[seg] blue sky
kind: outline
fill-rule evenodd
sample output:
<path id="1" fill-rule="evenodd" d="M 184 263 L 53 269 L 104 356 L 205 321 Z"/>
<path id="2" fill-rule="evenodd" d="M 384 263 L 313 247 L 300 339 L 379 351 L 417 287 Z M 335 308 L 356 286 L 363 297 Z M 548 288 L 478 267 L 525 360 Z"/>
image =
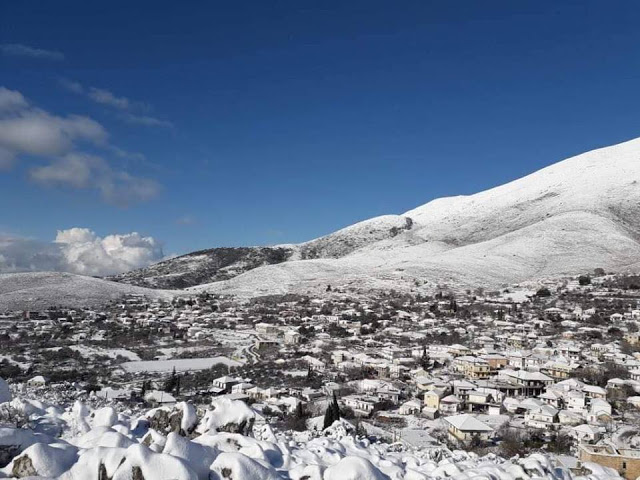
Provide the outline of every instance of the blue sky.
<path id="1" fill-rule="evenodd" d="M 41 154 L 12 150 L 13 162 L 0 171 L 0 233 L 51 242 L 60 228 L 87 227 L 101 236 L 136 231 L 162 242 L 166 254 L 219 246 L 302 242 L 375 215 L 402 212 L 441 196 L 473 193 L 508 181 L 582 151 L 637 137 L 640 133 L 640 4 L 632 1 L 411 1 L 101 2 L 26 2 L 3 2 L 0 9 L 0 86 L 23 95 L 30 111 L 60 120 L 75 114 L 100 125 L 102 132 L 75 132 L 66 148 Z M 72 154 L 92 155 L 91 165 L 68 163 Z M 76 178 L 81 168 L 87 167 L 86 177 Z"/>

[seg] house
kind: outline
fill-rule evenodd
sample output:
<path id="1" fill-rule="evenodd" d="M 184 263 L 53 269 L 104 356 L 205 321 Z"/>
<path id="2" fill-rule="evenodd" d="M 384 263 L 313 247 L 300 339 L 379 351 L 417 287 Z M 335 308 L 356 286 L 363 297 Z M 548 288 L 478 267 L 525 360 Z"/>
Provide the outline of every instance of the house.
<path id="1" fill-rule="evenodd" d="M 420 401 L 416 399 L 408 401 L 404 403 L 399 407 L 398 412 L 401 415 L 414 415 L 418 414 L 421 410 L 422 406 Z"/>
<path id="2" fill-rule="evenodd" d="M 231 392 L 235 394 L 244 394 L 250 389 L 254 388 L 256 386 L 252 384 L 246 382 L 242 382 L 236 384 L 231 387 Z"/>
<path id="3" fill-rule="evenodd" d="M 468 414 L 459 414 L 461 415 L 450 416 L 443 419 L 450 435 L 453 439 L 461 441 L 468 441 L 474 438 L 478 438 L 485 441 L 491 437 L 493 430 L 490 426 L 480 421 L 472 415 Z"/>
<path id="4" fill-rule="evenodd" d="M 294 330 L 291 330 L 284 333 L 284 340 L 285 344 L 291 345 L 298 344 L 301 342 L 302 337 L 300 333 Z"/>
<path id="5" fill-rule="evenodd" d="M 555 391 L 550 389 L 537 397 L 547 404 L 557 409 L 559 409 L 563 406 L 564 402 L 562 395 Z"/>
<path id="6" fill-rule="evenodd" d="M 468 392 L 466 402 L 466 406 L 469 412 L 482 410 L 483 411 L 487 410 L 489 406 L 494 404 L 494 399 L 490 393 L 476 390 Z"/>
<path id="7" fill-rule="evenodd" d="M 115 389 L 111 387 L 107 387 L 95 392 L 95 396 L 107 400 L 126 400 L 131 398 L 132 392 L 130 389 Z"/>
<path id="8" fill-rule="evenodd" d="M 523 370 L 514 371 L 510 369 L 501 370 L 498 376 L 506 380 L 513 382 L 521 387 L 520 394 L 528 397 L 531 396 L 539 396 L 546 388 L 546 387 L 553 384 L 554 380 L 550 377 L 540 372 L 531 372 Z"/>
<path id="9" fill-rule="evenodd" d="M 596 443 L 602 436 L 601 428 L 586 424 L 582 424 L 577 426 L 573 428 L 573 434 L 576 439 L 580 442 Z"/>
<path id="10" fill-rule="evenodd" d="M 432 389 L 434 390 L 429 390 L 425 392 L 423 398 L 425 407 L 434 409 L 438 410 L 440 406 L 440 399 L 445 396 L 445 390 L 441 389 Z"/>
<path id="11" fill-rule="evenodd" d="M 582 444 L 578 446 L 579 458 L 582 462 L 591 462 L 614 469 L 627 480 L 634 480 L 640 476 L 640 450 L 624 449 L 618 449 L 609 444 L 605 445 L 592 445 Z"/>
<path id="12" fill-rule="evenodd" d="M 374 410 L 375 405 L 379 400 L 375 397 L 364 395 L 349 395 L 342 398 L 343 403 L 347 406 L 354 410 L 355 414 L 364 414 L 366 415 L 370 413 Z"/>
<path id="13" fill-rule="evenodd" d="M 157 390 L 152 390 L 154 391 L 147 392 L 144 397 L 145 401 L 151 404 L 160 405 L 171 405 L 176 403 L 176 399 L 170 394 L 166 392 Z"/>
<path id="14" fill-rule="evenodd" d="M 453 415 L 457 413 L 461 408 L 462 402 L 457 396 L 453 395 L 449 395 L 439 400 L 439 410 L 442 415 Z"/>
<path id="15" fill-rule="evenodd" d="M 41 376 L 35 376 L 26 382 L 28 386 L 36 388 L 37 387 L 42 387 L 46 386 L 47 381 L 46 381 L 45 377 Z"/>
<path id="16" fill-rule="evenodd" d="M 255 325 L 255 329 L 258 334 L 269 335 L 276 335 L 278 332 L 278 328 L 276 325 L 265 323 L 259 323 Z"/>
<path id="17" fill-rule="evenodd" d="M 481 358 L 472 356 L 463 355 L 456 358 L 454 362 L 454 366 L 457 371 L 464 374 L 467 378 L 474 379 L 488 379 L 491 374 L 491 368 L 489 362 Z"/>
<path id="18" fill-rule="evenodd" d="M 492 370 L 498 370 L 503 368 L 507 366 L 508 360 L 504 355 L 493 353 L 489 354 L 480 355 L 480 358 L 486 361 L 489 365 Z"/>
<path id="19" fill-rule="evenodd" d="M 589 409 L 587 416 L 587 421 L 590 423 L 597 424 L 602 422 L 606 422 L 610 420 L 612 413 L 612 406 L 606 400 L 598 399 L 593 399 L 590 404 Z"/>
<path id="20" fill-rule="evenodd" d="M 241 380 L 239 379 L 227 376 L 223 376 L 213 380 L 212 385 L 212 391 L 218 394 L 227 393 L 231 393 L 233 386 L 241 382 Z"/>
<path id="21" fill-rule="evenodd" d="M 607 394 L 606 390 L 601 387 L 590 385 L 586 385 L 583 387 L 583 391 L 588 399 L 599 399 L 606 400 Z"/>
<path id="22" fill-rule="evenodd" d="M 551 406 L 545 404 L 535 408 L 529 409 L 525 414 L 525 425 L 532 428 L 536 428 L 548 430 L 554 430 L 558 425 L 558 410 Z"/>

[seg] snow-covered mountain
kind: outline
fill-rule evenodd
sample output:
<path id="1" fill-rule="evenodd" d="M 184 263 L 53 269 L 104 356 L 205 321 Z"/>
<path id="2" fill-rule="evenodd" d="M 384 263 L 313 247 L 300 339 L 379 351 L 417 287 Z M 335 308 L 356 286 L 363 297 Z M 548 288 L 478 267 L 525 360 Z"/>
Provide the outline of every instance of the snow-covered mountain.
<path id="1" fill-rule="evenodd" d="M 256 268 L 242 268 L 242 260 L 231 266 L 237 276 L 197 287 L 213 291 L 253 295 L 322 289 L 328 285 L 349 285 L 359 288 L 390 288 L 415 287 L 416 283 L 454 283 L 464 285 L 496 285 L 552 276 L 588 272 L 597 267 L 618 271 L 634 269 L 640 262 L 640 138 L 620 144 L 592 151 L 560 162 L 513 182 L 474 195 L 440 198 L 400 215 L 388 215 L 365 221 L 318 239 L 301 244 L 279 246 L 285 253 L 278 262 L 265 262 Z M 188 267 L 197 270 L 202 267 L 196 263 Z M 164 275 L 181 274 L 170 269 Z"/>
<path id="2" fill-rule="evenodd" d="M 170 292 L 162 290 L 154 290 L 116 283 L 96 278 L 59 272 L 31 272 L 25 273 L 0 274 L 0 312 L 11 310 L 33 310 L 44 309 L 52 306 L 75 307 L 86 307 L 103 305 L 108 302 L 117 300 L 128 294 L 137 294 L 144 295 L 150 299 L 171 298 L 175 292 Z"/>
<path id="3" fill-rule="evenodd" d="M 248 271 L 259 267 L 291 261 L 325 258 L 340 258 L 362 248 L 380 241 L 392 238 L 413 226 L 410 218 L 394 215 L 386 215 L 361 222 L 320 238 L 300 244 L 280 245 L 269 247 L 224 247 L 198 251 L 160 262 L 145 268 L 111 277 L 115 281 L 154 288 L 183 288 L 230 279 Z"/>

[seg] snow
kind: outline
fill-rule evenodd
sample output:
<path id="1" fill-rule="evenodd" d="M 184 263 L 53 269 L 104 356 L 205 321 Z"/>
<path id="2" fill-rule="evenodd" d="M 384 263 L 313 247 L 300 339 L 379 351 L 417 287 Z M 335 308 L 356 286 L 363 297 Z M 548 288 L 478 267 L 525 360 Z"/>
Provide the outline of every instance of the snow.
<path id="1" fill-rule="evenodd" d="M 210 368 L 217 364 L 223 364 L 231 367 L 240 366 L 241 363 L 226 357 L 216 357 L 184 359 L 157 360 L 126 362 L 121 364 L 121 368 L 130 373 L 145 372 L 153 373 L 172 372 L 175 367 L 176 372 L 181 372 L 197 370 L 205 370 Z"/>
<path id="2" fill-rule="evenodd" d="M 328 468 L 324 474 L 324 480 L 388 480 L 388 477 L 379 470 L 368 460 L 364 458 L 354 457 L 345 457 L 336 464 Z"/>
<path id="3" fill-rule="evenodd" d="M 26 449 L 10 463 L 0 471 L 10 474 L 18 460 L 26 456 L 31 460 L 34 469 L 40 476 L 47 477 L 57 477 L 69 469 L 77 460 L 77 449 L 70 445 L 63 443 L 53 443 L 49 444 L 41 443 L 36 443 Z"/>
<path id="4" fill-rule="evenodd" d="M 198 421 L 195 407 L 190 403 L 182 402 L 177 405 L 183 410 L 183 415 L 181 421 L 181 429 L 185 432 L 189 432 L 193 430 L 196 426 Z"/>
<path id="5" fill-rule="evenodd" d="M 153 417 L 153 410 L 139 417 L 119 412 L 110 407 L 94 410 L 79 402 L 64 413 L 62 408 L 48 407 L 49 413 L 85 426 L 86 432 L 76 432 L 76 427 L 69 424 L 63 435 L 68 441 L 34 433 L 27 429 L 0 428 L 0 446 L 16 446 L 18 451 L 12 461 L 0 471 L 0 477 L 12 474 L 14 467 L 26 468 L 30 465 L 22 460 L 28 456 L 34 469 L 26 471 L 42 479 L 75 480 L 98 480 L 101 468 L 111 480 L 132 480 L 136 469 L 148 480 L 302 480 L 433 480 L 446 477 L 469 480 L 473 478 L 511 480 L 536 477 L 551 480 L 587 480 L 583 477 L 572 477 L 564 465 L 570 458 L 557 467 L 548 456 L 540 454 L 506 460 L 490 455 L 483 457 L 461 451 L 451 451 L 441 446 L 413 446 L 406 443 L 376 443 L 354 437 L 353 426 L 344 421 L 335 422 L 333 426 L 321 432 L 276 432 L 266 423 L 253 429 L 253 437 L 235 433 L 217 432 L 224 425 L 251 422 L 256 415 L 245 403 L 217 398 L 204 416 L 199 416 L 191 404 L 179 403 L 175 408 L 182 411 L 182 430 L 195 428 L 199 435 L 193 438 L 174 432 L 164 435 L 141 424 L 141 418 Z M 586 464 L 590 480 L 621 480 L 615 471 L 593 464 Z M 16 399 L 19 404 L 30 405 L 35 402 Z M 415 443 L 427 443 L 425 438 Z"/>
<path id="6" fill-rule="evenodd" d="M 224 398 L 214 399 L 212 401 L 211 408 L 205 413 L 204 418 L 197 430 L 200 433 L 215 432 L 220 428 L 230 424 L 240 425 L 244 423 L 254 422 L 256 416 L 254 411 L 241 401 Z"/>
<path id="7" fill-rule="evenodd" d="M 224 452 L 218 456 L 211 466 L 213 474 L 211 478 L 217 480 L 223 480 L 227 479 L 232 480 L 256 479 L 265 480 L 281 480 L 281 478 L 273 468 L 263 465 L 249 457 L 239 453 Z"/>
<path id="8" fill-rule="evenodd" d="M 0 274 L 0 311 L 45 309 L 53 305 L 69 307 L 82 307 L 99 306 L 109 302 L 117 300 L 128 294 L 142 294 L 149 298 L 156 299 L 169 299 L 173 297 L 174 292 L 163 290 L 153 290 L 104 280 L 95 278 L 67 273 L 47 272 L 23 273 Z"/>

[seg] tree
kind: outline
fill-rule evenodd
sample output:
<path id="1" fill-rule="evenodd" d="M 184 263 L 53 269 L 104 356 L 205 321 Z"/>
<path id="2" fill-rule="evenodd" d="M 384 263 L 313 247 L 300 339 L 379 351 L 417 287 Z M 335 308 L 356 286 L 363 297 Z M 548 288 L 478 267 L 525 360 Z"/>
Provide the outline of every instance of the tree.
<path id="1" fill-rule="evenodd" d="M 547 297 L 551 296 L 551 293 L 549 289 L 545 287 L 541 288 L 536 292 L 536 296 L 541 297 Z"/>
<path id="2" fill-rule="evenodd" d="M 340 415 L 340 411 L 335 392 L 334 391 L 332 402 L 328 406 L 325 412 L 324 422 L 323 429 L 330 427 L 335 421 L 340 420 L 341 416 Z"/>
<path id="3" fill-rule="evenodd" d="M 295 411 L 293 415 L 289 415 L 286 419 L 285 425 L 289 430 L 300 431 L 306 431 L 306 421 L 309 415 L 304 408 L 302 402 L 299 402 L 296 407 Z"/>
<path id="4" fill-rule="evenodd" d="M 165 382 L 163 390 L 166 392 L 173 392 L 176 387 L 178 383 L 178 380 L 175 367 L 174 367 L 171 375 Z"/>
<path id="5" fill-rule="evenodd" d="M 580 275 L 578 279 L 579 285 L 584 286 L 591 284 L 591 280 L 590 276 L 586 275 Z"/>
<path id="6" fill-rule="evenodd" d="M 424 346 L 423 349 L 422 356 L 420 362 L 421 367 L 426 370 L 429 366 L 429 357 L 427 353 L 426 346 Z"/>

